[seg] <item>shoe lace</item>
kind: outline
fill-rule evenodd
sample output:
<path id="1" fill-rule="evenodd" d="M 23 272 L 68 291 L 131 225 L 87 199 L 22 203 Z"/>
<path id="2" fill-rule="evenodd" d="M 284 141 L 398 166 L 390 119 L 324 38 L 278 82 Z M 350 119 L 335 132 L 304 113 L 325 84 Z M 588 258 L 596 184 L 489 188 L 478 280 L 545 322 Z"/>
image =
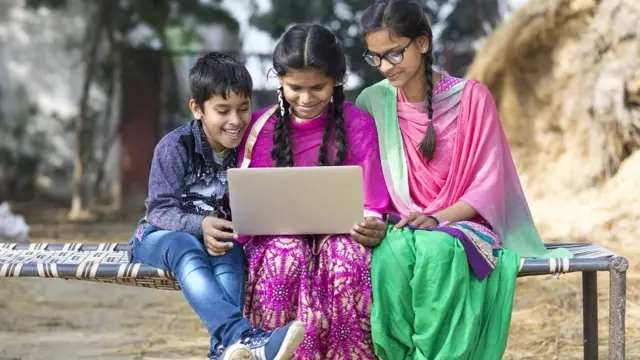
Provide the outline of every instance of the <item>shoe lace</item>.
<path id="1" fill-rule="evenodd" d="M 221 357 L 225 350 L 225 349 L 222 345 L 218 345 L 215 349 L 212 350 L 208 356 L 208 360 L 217 360 Z"/>
<path id="2" fill-rule="evenodd" d="M 248 346 L 252 345 L 256 345 L 260 346 L 263 345 L 272 333 L 272 331 L 268 331 L 258 328 L 253 328 L 244 332 L 239 341 L 241 343 Z"/>

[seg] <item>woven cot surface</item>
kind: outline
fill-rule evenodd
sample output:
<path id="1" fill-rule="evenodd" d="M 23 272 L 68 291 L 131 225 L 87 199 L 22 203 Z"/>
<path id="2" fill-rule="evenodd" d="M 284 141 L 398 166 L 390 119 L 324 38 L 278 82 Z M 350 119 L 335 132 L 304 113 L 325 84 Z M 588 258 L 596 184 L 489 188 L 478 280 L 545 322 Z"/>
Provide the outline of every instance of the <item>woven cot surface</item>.
<path id="1" fill-rule="evenodd" d="M 57 244 L 36 243 L 32 244 L 0 244 L 0 277 L 38 277 L 82 280 L 167 290 L 181 290 L 172 273 L 151 266 L 140 264 L 133 264 L 129 262 L 126 244 L 109 243 L 103 244 L 83 244 L 79 243 Z"/>
<path id="2" fill-rule="evenodd" d="M 128 244 L 114 243 L 93 244 L 73 243 L 59 244 L 37 243 L 28 244 L 0 243 L 0 277 L 36 277 L 91 281 L 166 290 L 181 290 L 172 273 L 147 265 L 129 263 L 128 252 Z M 616 255 L 608 250 L 592 244 L 550 244 L 546 247 L 550 249 L 561 247 L 569 249 L 579 260 L 592 259 L 606 261 Z M 569 259 L 563 262 L 545 258 L 544 262 L 549 264 L 549 273 L 572 271 Z M 522 259 L 520 269 L 521 273 L 526 270 L 527 262 L 534 262 L 529 259 Z M 536 258 L 538 265 L 541 260 Z"/>

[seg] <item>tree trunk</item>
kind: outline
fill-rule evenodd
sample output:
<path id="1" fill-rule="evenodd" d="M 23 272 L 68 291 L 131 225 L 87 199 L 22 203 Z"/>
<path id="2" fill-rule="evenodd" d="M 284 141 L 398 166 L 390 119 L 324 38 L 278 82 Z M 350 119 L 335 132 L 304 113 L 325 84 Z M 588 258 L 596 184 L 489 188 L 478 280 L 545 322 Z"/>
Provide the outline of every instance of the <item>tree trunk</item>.
<path id="1" fill-rule="evenodd" d="M 168 105 L 170 88 L 169 87 L 170 83 L 169 78 L 171 77 L 170 70 L 169 61 L 171 61 L 171 54 L 168 52 L 163 52 L 162 55 L 161 60 L 159 86 L 160 91 L 159 96 L 159 112 L 158 116 L 159 120 L 159 131 L 156 135 L 158 140 L 168 132 L 169 127 Z"/>
<path id="2" fill-rule="evenodd" d="M 72 196 L 71 207 L 69 215 L 69 219 L 80 219 L 90 214 L 87 208 L 88 200 L 88 195 L 86 187 L 86 173 L 85 175 L 86 161 L 91 150 L 92 152 L 91 142 L 87 137 L 87 133 L 89 118 L 89 98 L 91 86 L 96 73 L 97 53 L 101 38 L 101 34 L 105 24 L 106 14 L 106 1 L 101 0 L 98 4 L 92 17 L 87 25 L 88 49 L 81 99 L 79 105 L 79 114 L 75 120 L 75 139 L 76 147 L 74 155 L 73 189 Z"/>
<path id="3" fill-rule="evenodd" d="M 104 114 L 102 117 L 102 127 L 100 136 L 103 138 L 101 145 L 102 147 L 99 158 L 95 159 L 95 164 L 94 164 L 96 171 L 95 183 L 93 185 L 93 200 L 98 204 L 104 197 L 104 183 L 106 172 L 106 165 L 112 146 L 119 135 L 121 131 L 121 122 L 119 118 L 114 130 L 112 127 L 112 111 L 116 80 L 113 73 L 111 73 L 107 84 L 105 108 Z M 116 50 L 110 47 L 110 51 L 115 51 Z"/>

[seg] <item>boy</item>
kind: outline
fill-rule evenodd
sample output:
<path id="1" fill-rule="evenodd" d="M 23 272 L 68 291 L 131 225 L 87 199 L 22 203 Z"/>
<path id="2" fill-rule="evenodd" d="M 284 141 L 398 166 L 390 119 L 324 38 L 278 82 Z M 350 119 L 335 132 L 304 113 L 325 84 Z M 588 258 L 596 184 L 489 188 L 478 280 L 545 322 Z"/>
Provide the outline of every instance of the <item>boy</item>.
<path id="1" fill-rule="evenodd" d="M 252 79 L 246 68 L 231 57 L 220 53 L 212 52 L 199 59 L 190 71 L 189 80 L 192 96 L 188 105 L 195 119 L 164 136 L 156 146 L 151 167 L 145 219 L 141 220 L 131 243 L 131 260 L 135 263 L 145 263 L 174 273 L 188 302 L 201 319 L 211 335 L 209 360 L 283 360 L 293 353 L 302 340 L 304 328 L 301 322 L 295 321 L 273 331 L 251 328 L 247 319 L 243 317 L 245 258 L 233 232 L 228 198 L 227 169 L 236 166 L 236 148 L 240 143 L 251 118 L 251 105 Z"/>

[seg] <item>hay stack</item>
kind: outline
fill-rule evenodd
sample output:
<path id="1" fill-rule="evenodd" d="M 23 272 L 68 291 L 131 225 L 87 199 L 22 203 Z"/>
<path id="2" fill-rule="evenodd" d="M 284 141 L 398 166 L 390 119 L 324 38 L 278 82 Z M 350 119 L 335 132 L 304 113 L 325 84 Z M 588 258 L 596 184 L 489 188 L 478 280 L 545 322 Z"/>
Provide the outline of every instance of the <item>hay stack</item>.
<path id="1" fill-rule="evenodd" d="M 489 38 L 471 66 L 467 77 L 481 81 L 490 88 L 498 104 L 502 121 L 513 149 L 538 228 L 547 242 L 594 241 L 632 259 L 638 258 L 638 235 L 640 231 L 640 192 L 638 188 L 640 174 L 640 0 L 530 0 Z M 503 359 L 582 359 L 582 332 L 579 276 L 567 275 L 564 282 L 543 281 L 539 278 L 520 279 L 517 288 L 508 348 Z M 627 312 L 627 358 L 640 358 L 637 336 L 640 326 L 638 282 L 640 267 L 632 263 L 628 273 Z M 599 282 L 600 354 L 606 353 L 607 321 L 607 280 Z"/>
<path id="2" fill-rule="evenodd" d="M 523 181 L 530 195 L 536 196 L 580 191 L 598 185 L 616 173 L 622 162 L 640 147 L 640 0 L 531 0 L 520 9 L 488 39 L 469 70 L 467 77 L 480 81 L 488 86 L 496 98 L 503 123 L 513 149 L 519 170 L 523 173 Z"/>

